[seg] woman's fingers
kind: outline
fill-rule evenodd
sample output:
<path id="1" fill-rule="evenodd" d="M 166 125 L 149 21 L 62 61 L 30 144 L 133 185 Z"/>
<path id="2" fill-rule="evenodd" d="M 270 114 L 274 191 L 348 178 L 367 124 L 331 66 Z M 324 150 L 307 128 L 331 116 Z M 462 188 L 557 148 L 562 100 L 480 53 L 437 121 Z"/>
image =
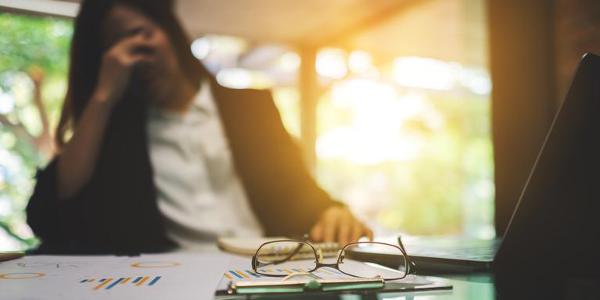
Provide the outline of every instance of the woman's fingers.
<path id="1" fill-rule="evenodd" d="M 151 45 L 152 43 L 152 39 L 147 35 L 141 32 L 138 32 L 134 34 L 126 37 L 125 37 L 115 44 L 111 49 L 130 49 L 136 46 L 136 45 L 143 44 Z"/>
<path id="2" fill-rule="evenodd" d="M 318 223 L 313 226 L 310 232 L 310 240 L 317 242 L 318 242 L 322 241 L 323 237 L 323 227 L 320 221 Z"/>
<path id="3" fill-rule="evenodd" d="M 95 93 L 95 98 L 113 104 L 121 98 L 124 91 L 130 80 L 130 76 L 134 67 L 138 64 L 143 63 L 151 63 L 156 59 L 155 52 L 155 46 L 149 36 L 141 32 L 134 35 L 124 38 L 113 46 L 104 54 Z"/>
<path id="4" fill-rule="evenodd" d="M 364 232 L 364 226 L 359 222 L 353 222 L 352 227 L 350 240 L 353 241 L 357 241 L 363 236 Z"/>
<path id="5" fill-rule="evenodd" d="M 341 222 L 338 226 L 338 234 L 336 240 L 336 242 L 340 245 L 344 245 L 350 242 L 351 238 L 350 239 L 349 235 L 351 231 L 351 225 L 344 222 Z"/>
<path id="6" fill-rule="evenodd" d="M 149 42 L 141 40 L 143 41 L 134 41 L 126 46 L 125 48 L 119 49 L 121 52 L 119 53 L 127 64 L 127 66 L 131 66 L 140 60 L 150 60 L 154 58 L 155 52 L 155 48 L 153 44 Z"/>
<path id="7" fill-rule="evenodd" d="M 105 55 L 112 56 L 118 58 L 123 62 L 130 62 L 133 60 L 132 57 L 140 55 L 147 55 L 152 56 L 155 52 L 155 44 L 149 39 L 139 32 L 138 34 L 123 39 L 119 42 L 109 49 Z"/>
<path id="8" fill-rule="evenodd" d="M 352 227 L 356 221 L 348 209 L 342 209 L 340 213 L 339 219 L 337 223 L 338 228 L 337 229 L 337 236 L 336 240 L 339 245 L 344 245 L 352 241 L 353 241 L 351 235 L 352 231 Z"/>
<path id="9" fill-rule="evenodd" d="M 363 224 L 357 219 L 353 215 L 346 207 L 331 207 L 324 212 L 317 223 L 311 228 L 310 235 L 312 241 L 319 242 L 337 242 L 342 246 L 348 243 L 355 242 L 360 238 L 365 236 L 372 240 L 372 231 Z"/>
<path id="10" fill-rule="evenodd" d="M 337 217 L 335 212 L 327 211 L 326 211 L 324 215 L 324 217 L 322 221 L 323 231 L 324 232 L 322 241 L 327 242 L 333 242 L 334 240 L 337 228 Z"/>
<path id="11" fill-rule="evenodd" d="M 363 225 L 363 232 L 364 232 L 363 236 L 365 236 L 369 239 L 368 240 L 372 241 L 374 237 L 373 232 L 371 229 Z"/>

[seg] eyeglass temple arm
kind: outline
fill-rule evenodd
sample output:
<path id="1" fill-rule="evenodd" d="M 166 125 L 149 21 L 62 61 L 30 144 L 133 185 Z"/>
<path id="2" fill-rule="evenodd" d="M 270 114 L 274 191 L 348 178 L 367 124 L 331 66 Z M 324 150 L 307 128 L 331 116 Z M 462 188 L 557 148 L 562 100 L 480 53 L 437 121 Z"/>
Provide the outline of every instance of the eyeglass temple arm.
<path id="1" fill-rule="evenodd" d="M 402 253 L 404 254 L 406 261 L 408 269 L 406 273 L 407 274 L 411 274 L 415 272 L 416 270 L 416 264 L 410 258 L 402 242 L 401 237 L 402 236 L 398 236 L 397 240 L 398 240 L 399 247 Z"/>

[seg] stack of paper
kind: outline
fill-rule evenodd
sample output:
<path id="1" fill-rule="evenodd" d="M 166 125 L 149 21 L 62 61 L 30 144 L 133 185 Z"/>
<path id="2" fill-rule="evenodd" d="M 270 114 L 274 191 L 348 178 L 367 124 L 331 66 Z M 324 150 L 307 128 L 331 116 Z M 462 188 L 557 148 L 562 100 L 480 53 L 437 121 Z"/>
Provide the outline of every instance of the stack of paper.
<path id="1" fill-rule="evenodd" d="M 247 267 L 251 265 L 244 265 L 237 268 L 227 270 L 219 284 L 218 294 L 230 294 L 236 292 L 231 288 L 242 283 L 247 287 L 254 283 L 258 286 L 262 286 L 265 283 L 272 284 L 278 282 L 284 283 L 289 281 L 294 282 L 306 281 L 314 279 L 320 282 L 330 282 L 334 281 L 338 284 L 348 283 L 349 288 L 351 283 L 356 283 L 363 279 L 348 275 L 335 268 L 329 267 L 322 267 L 310 273 L 310 276 L 303 276 L 275 277 L 262 275 Z M 442 288 L 451 288 L 451 286 L 430 280 L 426 277 L 413 275 L 410 275 L 403 279 L 391 281 L 387 281 L 384 285 L 400 290 L 410 290 Z M 290 275 L 301 274 L 305 274 L 309 271 L 304 266 L 308 264 L 303 261 L 291 261 L 279 264 L 271 268 L 262 269 L 267 272 L 282 273 L 286 273 Z M 367 264 L 361 262 L 350 260 L 344 260 L 344 270 L 349 271 L 361 269 L 364 274 L 364 269 L 373 268 Z"/>
<path id="2" fill-rule="evenodd" d="M 231 256 L 215 253 L 213 254 L 176 254 L 144 255 L 132 257 L 106 256 L 28 256 L 15 260 L 0 263 L 0 299 L 178 299 L 212 299 L 217 284 L 230 263 Z"/>

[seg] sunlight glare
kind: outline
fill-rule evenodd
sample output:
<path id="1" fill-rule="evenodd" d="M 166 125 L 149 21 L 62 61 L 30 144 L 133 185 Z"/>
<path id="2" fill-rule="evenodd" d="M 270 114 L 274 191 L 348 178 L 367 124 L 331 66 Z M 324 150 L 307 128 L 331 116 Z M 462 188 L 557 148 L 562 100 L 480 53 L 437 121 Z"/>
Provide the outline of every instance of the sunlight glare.
<path id="1" fill-rule="evenodd" d="M 248 49 L 248 42 L 242 38 L 230 36 L 220 35 L 208 35 L 204 37 L 210 42 L 211 50 L 212 50 L 223 55 L 238 54 L 242 53 Z"/>
<path id="2" fill-rule="evenodd" d="M 476 94 L 483 95 L 490 95 L 492 87 L 492 83 L 488 73 L 482 70 L 472 69 L 468 69 L 464 68 L 461 72 L 460 80 L 462 85 L 468 88 L 472 92 Z"/>
<path id="3" fill-rule="evenodd" d="M 350 125 L 338 127 L 319 135 L 317 142 L 317 153 L 320 158 L 343 159 L 359 164 L 371 165 L 389 161 L 406 161 L 413 160 L 418 154 L 423 145 L 423 138 L 407 131 L 402 127 L 403 123 L 410 118 L 428 114 L 425 100 L 414 95 L 400 97 L 393 86 L 385 83 L 366 79 L 352 79 L 337 83 L 332 87 L 331 98 L 332 103 L 341 110 L 346 109 L 350 111 L 352 116 L 352 121 Z"/>
<path id="4" fill-rule="evenodd" d="M 393 77 L 396 82 L 402 86 L 427 89 L 445 91 L 452 89 L 454 87 L 457 70 L 457 66 L 453 64 L 440 61 L 434 59 L 418 57 L 401 57 L 394 60 L 393 69 Z"/>
<path id="5" fill-rule="evenodd" d="M 217 81 L 222 85 L 230 88 L 239 89 L 254 88 L 258 89 L 262 89 L 269 88 L 273 86 L 273 80 L 261 72 L 255 71 L 239 68 L 229 68 L 227 69 L 223 69 L 218 72 L 216 76 Z"/>
<path id="6" fill-rule="evenodd" d="M 372 64 L 372 58 L 370 54 L 364 51 L 357 50 L 350 53 L 348 61 L 349 70 L 356 74 L 363 74 L 373 70 L 375 68 Z"/>
<path id="7" fill-rule="evenodd" d="M 0 114 L 5 114 L 9 113 L 13 111 L 15 106 L 15 101 L 13 97 L 10 94 L 1 92 L 0 90 Z"/>
<path id="8" fill-rule="evenodd" d="M 316 66 L 317 73 L 322 76 L 327 78 L 336 79 L 340 79 L 346 76 L 347 72 L 348 72 L 346 64 L 346 54 L 342 49 L 327 48 L 319 51 L 317 55 Z"/>
<path id="9" fill-rule="evenodd" d="M 200 60 L 204 59 L 209 55 L 211 48 L 210 40 L 206 37 L 202 37 L 193 41 L 191 47 L 192 54 L 198 59 Z"/>
<path id="10" fill-rule="evenodd" d="M 293 52 L 290 51 L 285 53 L 281 55 L 277 62 L 277 66 L 282 70 L 288 72 L 292 72 L 296 71 L 300 67 L 301 61 L 300 57 L 297 53 Z"/>

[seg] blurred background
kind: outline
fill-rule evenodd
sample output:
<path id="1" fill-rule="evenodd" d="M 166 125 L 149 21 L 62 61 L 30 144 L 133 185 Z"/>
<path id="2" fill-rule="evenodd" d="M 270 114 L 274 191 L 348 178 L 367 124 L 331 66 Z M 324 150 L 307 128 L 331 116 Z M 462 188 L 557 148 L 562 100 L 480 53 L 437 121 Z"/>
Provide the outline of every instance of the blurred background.
<path id="1" fill-rule="evenodd" d="M 401 232 L 412 235 L 457 235 L 489 239 L 501 234 L 543 136 L 581 54 L 600 48 L 598 42 L 599 8 L 593 1 L 408 0 L 234 0 L 228 1 L 178 0 L 177 11 L 193 41 L 190 46 L 194 55 L 206 65 L 222 85 L 234 88 L 271 89 L 286 128 L 304 150 L 306 165 L 325 190 L 348 204 L 356 214 L 374 228 L 377 236 Z M 72 19 L 77 13 L 79 1 L 29 0 L 0 0 L 0 171 L 0 251 L 34 247 L 37 242 L 25 222 L 24 210 L 35 181 L 35 169 L 44 167 L 53 154 L 53 136 L 65 92 Z"/>

